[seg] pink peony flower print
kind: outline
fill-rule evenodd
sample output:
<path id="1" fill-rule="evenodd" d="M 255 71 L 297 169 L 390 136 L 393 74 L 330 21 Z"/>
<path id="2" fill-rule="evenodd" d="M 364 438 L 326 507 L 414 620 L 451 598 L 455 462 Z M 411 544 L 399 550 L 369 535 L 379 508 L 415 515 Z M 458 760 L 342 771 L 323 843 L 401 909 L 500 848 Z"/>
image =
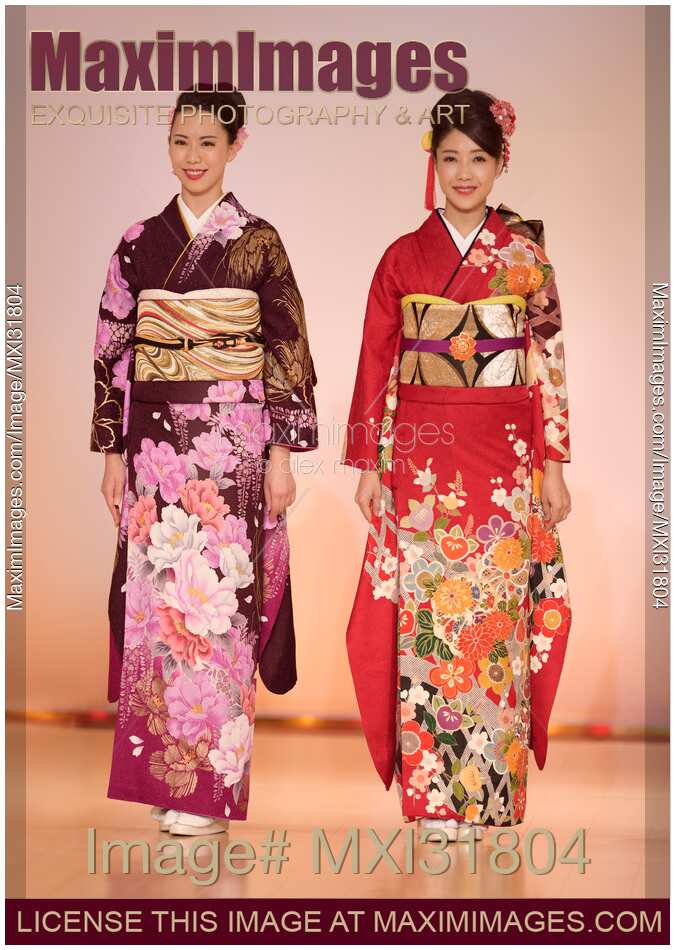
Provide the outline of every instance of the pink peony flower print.
<path id="1" fill-rule="evenodd" d="M 113 366 L 113 372 L 112 385 L 117 388 L 124 390 L 130 385 L 128 377 L 129 366 L 131 359 L 131 350 L 126 350 L 120 359 L 115 362 Z"/>
<path id="2" fill-rule="evenodd" d="M 99 317 L 97 324 L 97 330 L 94 349 L 94 357 L 99 358 L 105 351 L 110 342 L 112 335 L 111 327 L 108 321 Z"/>
<path id="3" fill-rule="evenodd" d="M 153 608 L 153 589 L 147 578 L 127 579 L 125 602 L 126 619 L 125 628 L 125 644 L 133 648 L 139 645 L 146 637 L 153 638 L 157 635 L 159 628 L 159 622 Z"/>
<path id="4" fill-rule="evenodd" d="M 243 713 L 235 719 L 227 722 L 221 728 L 218 748 L 209 751 L 208 757 L 215 771 L 224 776 L 224 783 L 226 787 L 231 787 L 241 781 L 252 753 L 253 727 L 247 716 Z"/>
<path id="5" fill-rule="evenodd" d="M 159 486 L 160 495 L 167 503 L 174 503 L 178 500 L 180 491 L 184 488 L 187 475 L 188 463 L 185 457 L 177 454 L 174 448 L 168 442 L 162 441 L 157 444 L 151 439 L 146 437 L 141 440 L 141 451 L 134 456 L 134 464 L 136 472 L 146 486 L 151 487 Z"/>
<path id="6" fill-rule="evenodd" d="M 227 202 L 223 202 L 215 206 L 200 233 L 205 236 L 212 236 L 220 243 L 224 245 L 227 240 L 240 237 L 243 233 L 242 228 L 247 222 L 246 217 L 240 214 L 234 206 Z"/>
<path id="7" fill-rule="evenodd" d="M 245 395 L 245 387 L 241 381 L 235 380 L 220 380 L 217 384 L 209 387 L 207 394 L 210 401 L 217 402 L 229 402 L 236 403 L 241 401 Z"/>
<path id="8" fill-rule="evenodd" d="M 186 419 L 191 420 L 198 419 L 205 422 L 209 420 L 211 416 L 211 406 L 207 403 L 202 403 L 198 404 L 172 404 L 173 408 L 183 413 Z"/>
<path id="9" fill-rule="evenodd" d="M 238 464 L 238 459 L 233 453 L 233 445 L 227 438 L 215 430 L 210 432 L 203 433 L 192 440 L 194 448 L 189 451 L 187 457 L 190 462 L 208 471 L 217 466 L 222 466 L 223 472 L 232 472 Z"/>
<path id="10" fill-rule="evenodd" d="M 123 237 L 126 242 L 131 242 L 137 239 L 144 230 L 144 225 L 143 221 L 139 221 L 129 227 L 124 233 Z"/>
<path id="11" fill-rule="evenodd" d="M 213 646 L 208 639 L 192 633 L 186 628 L 184 615 L 174 608 L 161 606 L 157 608 L 160 627 L 158 639 L 169 647 L 173 658 L 179 663 L 183 662 L 195 670 L 200 670 L 213 654 Z"/>
<path id="12" fill-rule="evenodd" d="M 228 720 L 228 704 L 223 694 L 219 692 L 206 671 L 201 671 L 192 676 L 184 674 L 177 676 L 164 692 L 164 698 L 169 716 L 167 726 L 169 733 L 177 739 L 184 738 L 192 746 L 202 737 L 217 736 L 221 726 Z"/>
<path id="13" fill-rule="evenodd" d="M 211 479 L 196 480 L 191 478 L 186 484 L 180 495 L 182 505 L 187 512 L 198 515 L 203 525 L 213 524 L 217 528 L 222 522 L 223 517 L 229 512 L 230 507 L 219 493 L 218 485 Z"/>
<path id="14" fill-rule="evenodd" d="M 235 628 L 231 643 L 231 652 L 225 651 L 222 658 L 223 667 L 237 684 L 248 684 L 252 679 L 254 667 L 252 646 L 244 643 L 239 636 L 239 631 Z"/>
<path id="15" fill-rule="evenodd" d="M 193 633 L 203 636 L 227 633 L 231 626 L 231 618 L 238 608 L 234 581 L 227 576 L 219 580 L 216 573 L 200 553 L 192 549 L 183 552 L 174 566 L 175 579 L 167 582 L 164 589 L 164 599 L 167 605 L 176 608 L 184 613 L 186 627 Z"/>
<path id="16" fill-rule="evenodd" d="M 265 503 L 264 507 L 263 526 L 264 530 L 270 530 L 276 528 L 278 525 L 280 519 L 278 515 L 274 520 L 270 516 L 270 510 Z"/>
<path id="17" fill-rule="evenodd" d="M 229 415 L 228 424 L 238 436 L 243 438 L 244 449 L 252 454 L 257 455 L 261 453 L 265 444 L 271 436 L 271 428 L 260 411 L 260 407 L 253 404 L 240 404 Z"/>
<path id="18" fill-rule="evenodd" d="M 247 524 L 245 518 L 240 518 L 232 514 L 227 514 L 219 524 L 212 523 L 205 525 L 206 532 L 208 540 L 203 553 L 211 567 L 219 568 L 221 549 L 234 543 L 238 544 L 250 555 L 252 547 L 252 541 L 247 536 Z"/>
<path id="19" fill-rule="evenodd" d="M 125 319 L 135 306 L 134 298 L 128 289 L 130 284 L 122 277 L 119 257 L 116 253 L 111 260 L 108 271 L 105 289 L 102 299 L 102 306 L 120 320 Z"/>
<path id="20" fill-rule="evenodd" d="M 154 496 L 149 496 L 141 495 L 136 503 L 130 511 L 129 516 L 129 540 L 140 545 L 150 538 L 150 530 L 153 524 L 157 522 L 157 506 Z"/>
<path id="21" fill-rule="evenodd" d="M 240 688 L 242 712 L 246 715 L 250 723 L 253 724 L 255 716 L 255 684 L 248 685 L 242 684 Z"/>
<path id="22" fill-rule="evenodd" d="M 249 380 L 249 392 L 252 397 L 260 401 L 264 401 L 266 397 L 263 380 L 257 378 Z"/>

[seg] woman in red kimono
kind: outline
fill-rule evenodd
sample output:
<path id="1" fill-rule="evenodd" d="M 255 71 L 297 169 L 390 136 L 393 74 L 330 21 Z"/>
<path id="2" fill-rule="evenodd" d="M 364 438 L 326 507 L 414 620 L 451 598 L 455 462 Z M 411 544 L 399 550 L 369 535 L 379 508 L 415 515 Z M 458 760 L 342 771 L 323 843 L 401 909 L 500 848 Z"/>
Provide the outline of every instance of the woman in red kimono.
<path id="1" fill-rule="evenodd" d="M 486 203 L 495 180 L 507 166 L 515 116 L 511 105 L 479 91 L 444 95 L 432 112 L 432 129 L 422 142 L 429 154 L 426 205 L 431 213 L 418 229 L 388 246 L 375 272 L 369 295 L 356 381 L 342 461 L 363 470 L 355 499 L 370 525 L 362 571 L 348 629 L 348 652 L 364 729 L 373 761 L 387 789 L 395 776 L 405 820 L 421 819 L 427 828 L 442 828 L 451 840 L 480 832 L 480 825 L 510 826 L 524 820 L 529 747 L 541 769 L 546 759 L 548 722 L 562 666 L 571 616 L 557 525 L 570 512 L 570 497 L 561 472 L 570 455 L 561 315 L 553 268 L 545 253 L 541 221 L 526 221 L 502 204 L 495 208 Z M 445 208 L 434 209 L 435 174 L 445 196 Z"/>
<path id="2" fill-rule="evenodd" d="M 273 226 L 244 208 L 231 192 L 222 194 L 223 173 L 245 139 L 243 96 L 231 91 L 181 93 L 170 129 L 169 158 L 182 189 L 160 213 L 127 228 L 111 260 L 99 312 L 94 358 L 95 392 L 90 449 L 106 454 L 102 491 L 119 533 L 109 601 L 110 631 L 109 700 L 118 704 L 108 797 L 153 805 L 152 815 L 172 834 L 205 834 L 226 831 L 229 819 L 246 819 L 253 743 L 256 669 L 269 690 L 283 694 L 296 683 L 294 636 L 285 512 L 296 494 L 288 453 L 311 450 L 318 444 L 313 389 L 316 379 L 308 342 L 302 301 L 281 238 Z"/>

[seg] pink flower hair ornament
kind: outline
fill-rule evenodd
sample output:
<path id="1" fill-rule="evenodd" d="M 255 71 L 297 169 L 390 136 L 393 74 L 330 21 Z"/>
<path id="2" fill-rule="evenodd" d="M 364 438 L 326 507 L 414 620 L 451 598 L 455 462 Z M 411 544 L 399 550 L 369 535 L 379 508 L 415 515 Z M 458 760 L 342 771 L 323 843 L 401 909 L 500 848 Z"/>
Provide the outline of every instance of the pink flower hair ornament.
<path id="1" fill-rule="evenodd" d="M 238 131 L 234 141 L 230 146 L 229 152 L 233 158 L 236 156 L 243 146 L 249 135 L 249 133 L 246 127 L 242 126 Z"/>
<path id="2" fill-rule="evenodd" d="M 509 141 L 516 127 L 516 114 L 513 106 L 508 100 L 495 100 L 489 108 L 496 122 L 502 128 L 503 145 L 504 171 L 507 168 L 510 157 L 510 145 Z"/>

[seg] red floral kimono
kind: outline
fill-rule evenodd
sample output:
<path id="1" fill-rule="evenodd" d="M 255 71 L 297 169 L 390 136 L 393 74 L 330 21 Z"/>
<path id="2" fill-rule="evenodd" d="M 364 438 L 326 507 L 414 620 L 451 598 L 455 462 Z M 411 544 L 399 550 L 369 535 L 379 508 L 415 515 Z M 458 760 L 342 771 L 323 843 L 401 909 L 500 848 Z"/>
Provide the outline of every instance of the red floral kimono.
<path id="1" fill-rule="evenodd" d="M 313 388 L 317 380 L 308 344 L 302 300 L 279 233 L 267 222 L 248 211 L 229 192 L 215 206 L 197 234 L 191 233 L 175 197 L 161 213 L 127 228 L 111 260 L 99 311 L 94 357 L 95 394 L 91 436 L 91 451 L 126 454 L 127 472 L 109 601 L 110 635 L 108 698 L 118 704 L 108 796 L 220 818 L 246 818 L 255 716 L 256 670 L 269 689 L 282 694 L 296 683 L 295 645 L 285 517 L 272 522 L 264 502 L 264 473 L 271 443 L 306 452 L 318 444 Z"/>
<path id="2" fill-rule="evenodd" d="M 492 209 L 467 252 L 462 257 L 437 210 L 417 230 L 396 240 L 384 253 L 371 286 L 342 462 L 381 474 L 382 511 L 371 521 L 360 580 L 348 628 L 348 653 L 364 730 L 374 763 L 387 789 L 395 775 L 405 818 L 454 818 L 502 827 L 522 821 L 525 810 L 529 747 L 541 769 L 547 756 L 547 727 L 562 668 L 572 615 L 557 528 L 546 529 L 540 495 L 545 458 L 570 461 L 568 414 L 560 309 L 553 268 L 544 252 L 542 222 L 528 221 L 502 205 Z"/>

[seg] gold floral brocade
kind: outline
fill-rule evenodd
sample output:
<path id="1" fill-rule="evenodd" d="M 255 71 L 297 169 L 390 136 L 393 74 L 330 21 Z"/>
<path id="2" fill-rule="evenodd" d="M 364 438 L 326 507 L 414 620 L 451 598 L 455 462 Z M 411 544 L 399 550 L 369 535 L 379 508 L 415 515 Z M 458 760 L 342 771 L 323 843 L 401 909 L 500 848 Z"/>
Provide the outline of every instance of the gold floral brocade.
<path id="1" fill-rule="evenodd" d="M 221 296 L 216 288 L 196 296 L 173 294 L 166 292 L 142 292 L 139 299 L 136 336 L 158 343 L 136 343 L 134 379 L 138 381 L 168 380 L 173 381 L 250 379 L 262 377 L 265 357 L 263 342 L 242 340 L 231 346 L 218 341 L 201 343 L 192 347 L 170 348 L 160 345 L 187 338 L 202 341 L 229 334 L 261 333 L 261 314 L 259 298 L 254 292 L 227 289 Z"/>
<path id="2" fill-rule="evenodd" d="M 401 350 L 400 382 L 426 385 L 475 387 L 520 385 L 525 382 L 525 352 L 522 347 L 492 351 L 476 350 L 476 341 L 523 336 L 525 321 L 525 303 L 514 297 L 500 301 L 474 301 L 463 304 L 443 298 L 435 298 L 420 294 L 402 298 L 403 338 L 417 340 L 447 340 L 448 351 L 432 352 L 417 350 Z"/>

